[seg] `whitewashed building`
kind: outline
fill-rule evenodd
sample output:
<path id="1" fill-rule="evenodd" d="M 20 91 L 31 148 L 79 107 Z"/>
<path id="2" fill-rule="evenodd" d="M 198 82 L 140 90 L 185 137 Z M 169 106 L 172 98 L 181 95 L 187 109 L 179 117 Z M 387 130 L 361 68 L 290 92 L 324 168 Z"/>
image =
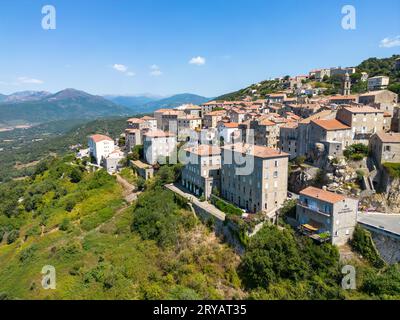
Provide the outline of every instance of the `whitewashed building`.
<path id="1" fill-rule="evenodd" d="M 101 165 L 104 160 L 108 155 L 114 151 L 115 147 L 115 145 L 113 139 L 107 136 L 98 134 L 96 134 L 89 137 L 88 142 L 91 157 L 92 155 L 96 160 L 97 165 Z"/>

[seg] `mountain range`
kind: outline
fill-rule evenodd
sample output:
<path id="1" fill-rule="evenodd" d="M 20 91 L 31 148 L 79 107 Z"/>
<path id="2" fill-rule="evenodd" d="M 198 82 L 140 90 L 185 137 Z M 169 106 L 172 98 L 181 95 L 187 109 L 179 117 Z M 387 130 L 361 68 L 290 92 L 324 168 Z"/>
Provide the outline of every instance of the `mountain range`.
<path id="1" fill-rule="evenodd" d="M 174 108 L 179 106 L 183 104 L 192 104 L 199 105 L 205 103 L 211 99 L 205 97 L 189 93 L 183 93 L 164 98 L 155 96 L 148 96 L 150 95 L 142 96 L 103 96 L 113 102 L 124 106 L 129 108 L 136 113 L 152 112 L 155 110 L 163 108 Z"/>
<path id="2" fill-rule="evenodd" d="M 54 94 L 44 91 L 26 91 L 18 92 L 8 95 L 4 95 L 0 94 L 0 129 L 6 127 L 11 127 L 24 124 L 40 124 L 54 121 L 74 119 L 89 120 L 114 116 L 127 116 L 142 113 L 149 113 L 160 108 L 173 108 L 183 104 L 201 104 L 211 99 L 188 93 L 175 95 L 167 98 L 153 95 L 133 96 L 104 96 L 92 95 L 86 92 L 73 89 L 66 89 Z"/>
<path id="3" fill-rule="evenodd" d="M 59 120 L 78 119 L 94 119 L 102 117 L 131 115 L 132 111 L 129 108 L 116 104 L 99 96 L 92 95 L 85 92 L 73 89 L 66 89 L 53 94 L 42 92 L 23 92 L 1 97 L 0 108 L 0 125 L 5 126 L 10 123 L 17 124 L 37 124 Z"/>

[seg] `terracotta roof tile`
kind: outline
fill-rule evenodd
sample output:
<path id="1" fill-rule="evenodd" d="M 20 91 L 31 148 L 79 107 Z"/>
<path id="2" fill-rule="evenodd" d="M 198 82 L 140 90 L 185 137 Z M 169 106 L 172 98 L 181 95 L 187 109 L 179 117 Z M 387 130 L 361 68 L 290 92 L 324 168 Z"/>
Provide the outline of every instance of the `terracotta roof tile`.
<path id="1" fill-rule="evenodd" d="M 326 202 L 334 204 L 335 203 L 342 201 L 346 199 L 344 196 L 338 194 L 313 187 L 309 187 L 305 189 L 303 189 L 300 193 L 300 194 L 306 196 Z"/>
<path id="2" fill-rule="evenodd" d="M 318 119 L 316 120 L 312 120 L 313 124 L 314 123 L 320 127 L 328 131 L 340 130 L 344 130 L 351 129 L 350 127 L 335 119 L 326 120 L 322 119 Z"/>
<path id="3" fill-rule="evenodd" d="M 288 154 L 280 151 L 269 147 L 252 145 L 251 144 L 235 143 L 237 144 L 226 145 L 222 147 L 222 149 L 227 150 L 232 150 L 236 152 L 243 153 L 247 153 L 254 156 L 254 157 L 263 158 L 270 158 L 287 157 L 290 155 Z"/>
<path id="4" fill-rule="evenodd" d="M 207 145 L 198 145 L 198 146 L 185 149 L 185 151 L 201 156 L 205 156 L 220 155 L 221 153 L 221 148 L 217 146 Z"/>
<path id="5" fill-rule="evenodd" d="M 94 134 L 96 135 L 91 135 L 89 138 L 93 140 L 96 143 L 103 141 L 113 141 L 113 139 L 107 136 L 99 134 Z"/>

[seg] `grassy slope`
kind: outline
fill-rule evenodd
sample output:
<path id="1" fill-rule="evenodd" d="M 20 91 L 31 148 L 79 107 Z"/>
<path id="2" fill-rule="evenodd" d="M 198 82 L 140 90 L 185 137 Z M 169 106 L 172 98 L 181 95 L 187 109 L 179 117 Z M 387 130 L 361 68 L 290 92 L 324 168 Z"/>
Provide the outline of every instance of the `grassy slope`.
<path id="1" fill-rule="evenodd" d="M 136 233 L 131 231 L 134 207 L 129 207 L 123 202 L 121 188 L 112 177 L 103 176 L 96 178 L 93 173 L 85 173 L 82 181 L 78 183 L 71 183 L 66 175 L 59 179 L 55 179 L 54 174 L 57 165 L 68 173 L 69 159 L 62 163 L 52 164 L 52 168 L 28 183 L 24 182 L 25 195 L 42 184 L 56 181 L 57 186 L 42 195 L 42 203 L 35 212 L 28 213 L 23 210 L 24 201 L 20 207 L 20 214 L 15 218 L 8 218 L 0 214 L 0 226 L 14 225 L 20 229 L 20 235 L 16 241 L 10 245 L 3 242 L 0 246 L 0 293 L 6 293 L 8 297 L 26 299 L 120 299 L 191 298 L 206 299 L 243 297 L 235 269 L 240 260 L 227 246 L 223 245 L 201 224 L 196 224 L 194 228 L 180 235 L 179 245 L 161 249 L 154 240 L 144 240 Z M 41 285 L 41 268 L 46 265 L 53 265 L 57 270 L 57 290 L 44 290 Z M 72 198 L 79 199 L 71 212 L 67 212 L 64 207 L 67 199 Z M 55 188 L 62 187 L 68 190 L 67 194 L 59 198 L 55 198 Z M 34 228 L 38 230 L 43 223 L 44 233 L 36 232 L 28 236 Z M 70 221 L 66 228 L 62 227 L 66 217 Z M 79 193 L 84 193 L 84 197 L 79 198 Z"/>

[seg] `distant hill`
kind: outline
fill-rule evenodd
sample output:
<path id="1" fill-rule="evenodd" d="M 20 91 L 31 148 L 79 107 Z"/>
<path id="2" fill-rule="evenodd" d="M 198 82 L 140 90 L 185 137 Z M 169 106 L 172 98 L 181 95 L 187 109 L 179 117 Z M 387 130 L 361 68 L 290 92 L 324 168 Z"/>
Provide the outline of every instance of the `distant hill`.
<path id="1" fill-rule="evenodd" d="M 370 77 L 381 75 L 385 75 L 390 77 L 390 84 L 388 89 L 400 95 L 400 70 L 394 70 L 395 61 L 400 55 L 393 55 L 392 57 L 386 58 L 370 58 L 360 63 L 356 68 L 356 74 L 352 75 L 353 89 L 352 87 L 353 93 L 361 93 L 366 91 L 366 85 L 362 85 L 359 81 L 362 72 L 367 72 Z M 243 99 L 247 96 L 254 96 L 253 91 L 256 90 L 256 93 L 263 97 L 267 94 L 277 92 L 283 90 L 284 88 L 282 84 L 275 80 L 267 80 L 253 84 L 245 88 L 215 98 L 215 100 L 223 100 L 230 101 Z M 323 82 L 332 87 L 325 93 L 330 94 L 335 94 L 340 92 L 341 80 L 333 77 Z"/>
<path id="2" fill-rule="evenodd" d="M 133 108 L 141 106 L 151 102 L 158 101 L 156 100 L 162 99 L 161 98 L 154 96 L 117 96 L 107 95 L 109 96 L 104 96 L 104 98 L 111 101 L 115 103 L 129 108 Z"/>
<path id="3" fill-rule="evenodd" d="M 32 101 L 38 101 L 47 97 L 51 95 L 51 93 L 44 91 L 23 91 L 19 92 L 16 92 L 12 94 L 8 95 L 0 95 L 0 102 L 7 103 L 14 103 Z"/>
<path id="4" fill-rule="evenodd" d="M 7 102 L 3 101 L 0 105 L 0 118 L 3 123 L 18 121 L 20 123 L 41 123 L 59 120 L 78 119 L 94 119 L 102 117 L 131 115 L 132 111 L 126 107 L 118 105 L 100 96 L 95 96 L 79 90 L 71 89 L 66 89 L 54 94 L 47 95 L 39 92 L 34 100 L 32 100 L 32 94 L 30 100 Z M 41 98 L 36 97 L 41 95 Z"/>
<path id="5" fill-rule="evenodd" d="M 148 112 L 163 108 L 174 108 L 179 106 L 183 104 L 193 104 L 197 105 L 202 104 L 210 100 L 209 98 L 193 94 L 185 93 L 176 95 L 156 101 L 147 103 L 142 106 L 140 110 L 134 110 L 142 112 L 144 111 Z"/>

